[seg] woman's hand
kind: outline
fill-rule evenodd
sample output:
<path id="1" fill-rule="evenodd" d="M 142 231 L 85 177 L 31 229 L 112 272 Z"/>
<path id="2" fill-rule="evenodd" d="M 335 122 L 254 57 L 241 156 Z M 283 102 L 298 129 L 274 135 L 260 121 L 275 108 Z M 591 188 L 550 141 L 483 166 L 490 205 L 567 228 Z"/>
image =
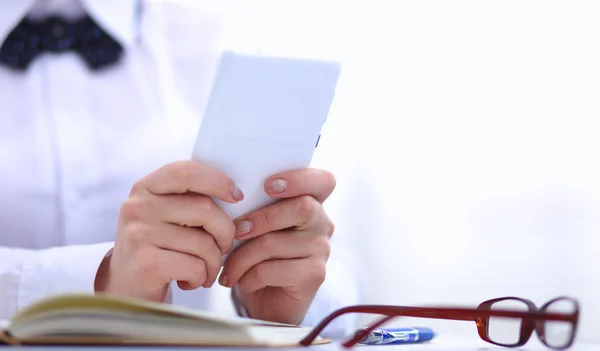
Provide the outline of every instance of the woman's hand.
<path id="1" fill-rule="evenodd" d="M 321 205 L 333 191 L 335 187 L 335 178 L 329 172 L 313 169 L 305 169 L 276 175 L 267 180 L 265 191 L 272 196 L 283 200 L 237 219 L 237 238 L 248 241 L 232 253 L 225 264 L 219 283 L 227 287 L 235 287 L 235 293 L 252 318 L 296 324 L 302 321 L 326 275 L 326 265 L 330 251 L 330 238 L 334 231 L 334 226 Z"/>
<path id="2" fill-rule="evenodd" d="M 96 291 L 152 300 L 160 302 L 164 301 L 171 281 L 177 281 L 180 288 L 186 290 L 212 286 L 221 268 L 222 256 L 231 250 L 236 229 L 233 222 L 215 203 L 210 197 L 233 203 L 243 200 L 243 194 L 227 176 L 203 164 L 192 161 L 181 161 L 164 166 L 142 179 L 133 186 L 130 196 L 122 205 L 114 249 L 101 265 L 96 278 Z"/>

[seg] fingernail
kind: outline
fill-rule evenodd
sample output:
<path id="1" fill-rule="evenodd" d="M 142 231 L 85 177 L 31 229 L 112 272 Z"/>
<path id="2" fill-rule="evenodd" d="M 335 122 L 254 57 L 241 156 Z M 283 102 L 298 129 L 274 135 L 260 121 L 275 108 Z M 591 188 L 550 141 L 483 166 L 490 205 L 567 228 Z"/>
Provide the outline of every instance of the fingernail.
<path id="1" fill-rule="evenodd" d="M 244 196 L 242 192 L 238 187 L 234 185 L 234 187 L 232 191 L 232 195 L 235 200 L 239 201 L 243 200 Z"/>
<path id="2" fill-rule="evenodd" d="M 221 275 L 219 279 L 219 284 L 222 286 L 226 287 L 228 282 L 228 279 L 226 275 Z"/>
<path id="3" fill-rule="evenodd" d="M 282 179 L 273 179 L 275 180 L 271 180 L 268 184 L 268 191 L 271 193 L 279 193 L 284 191 L 287 185 L 286 181 Z"/>
<path id="4" fill-rule="evenodd" d="M 243 236 L 249 233 L 253 228 L 253 224 L 251 221 L 247 220 L 243 220 L 241 221 L 236 223 L 236 228 L 237 226 L 236 232 L 236 236 L 239 237 Z"/>

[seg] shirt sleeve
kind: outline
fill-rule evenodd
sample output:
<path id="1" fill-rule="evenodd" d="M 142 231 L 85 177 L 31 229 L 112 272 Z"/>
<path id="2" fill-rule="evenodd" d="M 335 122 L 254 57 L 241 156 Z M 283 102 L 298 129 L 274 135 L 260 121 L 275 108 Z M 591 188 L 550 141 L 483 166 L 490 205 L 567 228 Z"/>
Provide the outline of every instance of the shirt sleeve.
<path id="1" fill-rule="evenodd" d="M 113 246 L 112 242 L 97 244 L 59 247 L 42 250 L 29 250 L 4 247 L 0 246 L 0 320 L 7 320 L 18 311 L 38 300 L 47 296 L 65 293 L 93 293 L 96 273 L 99 266 L 105 256 Z"/>

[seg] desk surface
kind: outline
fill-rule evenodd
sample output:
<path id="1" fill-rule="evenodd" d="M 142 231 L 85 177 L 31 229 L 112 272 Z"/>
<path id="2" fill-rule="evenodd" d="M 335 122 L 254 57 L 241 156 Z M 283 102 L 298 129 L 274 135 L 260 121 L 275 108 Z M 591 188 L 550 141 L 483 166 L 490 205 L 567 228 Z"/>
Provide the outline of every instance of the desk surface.
<path id="1" fill-rule="evenodd" d="M 431 342 L 414 345 L 363 346 L 365 345 L 360 345 L 352 349 L 356 351 L 366 351 L 365 348 L 371 349 L 370 351 L 380 350 L 383 351 L 502 351 L 500 350 L 509 351 L 513 350 L 518 351 L 553 351 L 534 340 L 523 348 L 515 349 L 504 348 L 488 344 L 480 340 L 468 340 L 444 339 L 440 338 Z M 321 351 L 340 351 L 344 350 L 338 342 L 329 344 L 314 346 L 307 348 L 302 347 L 290 348 L 219 348 L 197 347 L 94 347 L 45 347 L 41 346 L 21 347 L 21 349 L 27 349 L 27 351 L 56 351 L 60 350 L 79 351 L 87 350 L 100 351 L 140 351 L 144 350 L 161 351 L 169 350 L 186 351 L 221 351 L 225 350 L 240 351 L 273 351 L 277 350 L 286 351 L 300 351 L 304 350 Z M 567 351 L 600 351 L 600 344 L 591 344 L 577 343 Z M 10 350 L 10 347 L 5 347 L 6 351 Z"/>

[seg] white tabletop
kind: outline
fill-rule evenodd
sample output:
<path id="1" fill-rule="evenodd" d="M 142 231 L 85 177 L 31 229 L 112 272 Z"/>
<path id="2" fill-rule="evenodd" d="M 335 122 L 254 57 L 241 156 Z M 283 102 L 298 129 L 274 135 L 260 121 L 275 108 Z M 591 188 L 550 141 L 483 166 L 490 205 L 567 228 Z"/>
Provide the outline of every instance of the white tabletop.
<path id="1" fill-rule="evenodd" d="M 553 351 L 544 346 L 537 340 L 532 338 L 526 346 L 518 349 L 500 347 L 486 343 L 480 340 L 474 339 L 465 340 L 463 339 L 451 339 L 439 337 L 430 342 L 420 344 L 406 345 L 369 346 L 361 345 L 357 346 L 350 350 L 362 351 L 366 351 L 365 348 L 369 348 L 373 351 L 377 350 L 386 351 L 482 351 Z M 68 351 L 91 350 L 95 351 L 138 350 L 143 350 L 162 351 L 166 350 L 189 351 L 193 350 L 212 351 L 222 351 L 226 350 L 239 351 L 257 351 L 290 350 L 299 351 L 305 350 L 322 351 L 340 351 L 345 350 L 338 341 L 330 344 L 312 346 L 309 348 L 300 347 L 292 348 L 230 348 L 194 347 L 90 347 L 69 347 Z M 568 351 L 600 351 L 600 344 L 588 344 L 576 342 Z M 23 348 L 33 351 L 65 350 L 65 347 L 53 346 L 30 346 Z"/>

